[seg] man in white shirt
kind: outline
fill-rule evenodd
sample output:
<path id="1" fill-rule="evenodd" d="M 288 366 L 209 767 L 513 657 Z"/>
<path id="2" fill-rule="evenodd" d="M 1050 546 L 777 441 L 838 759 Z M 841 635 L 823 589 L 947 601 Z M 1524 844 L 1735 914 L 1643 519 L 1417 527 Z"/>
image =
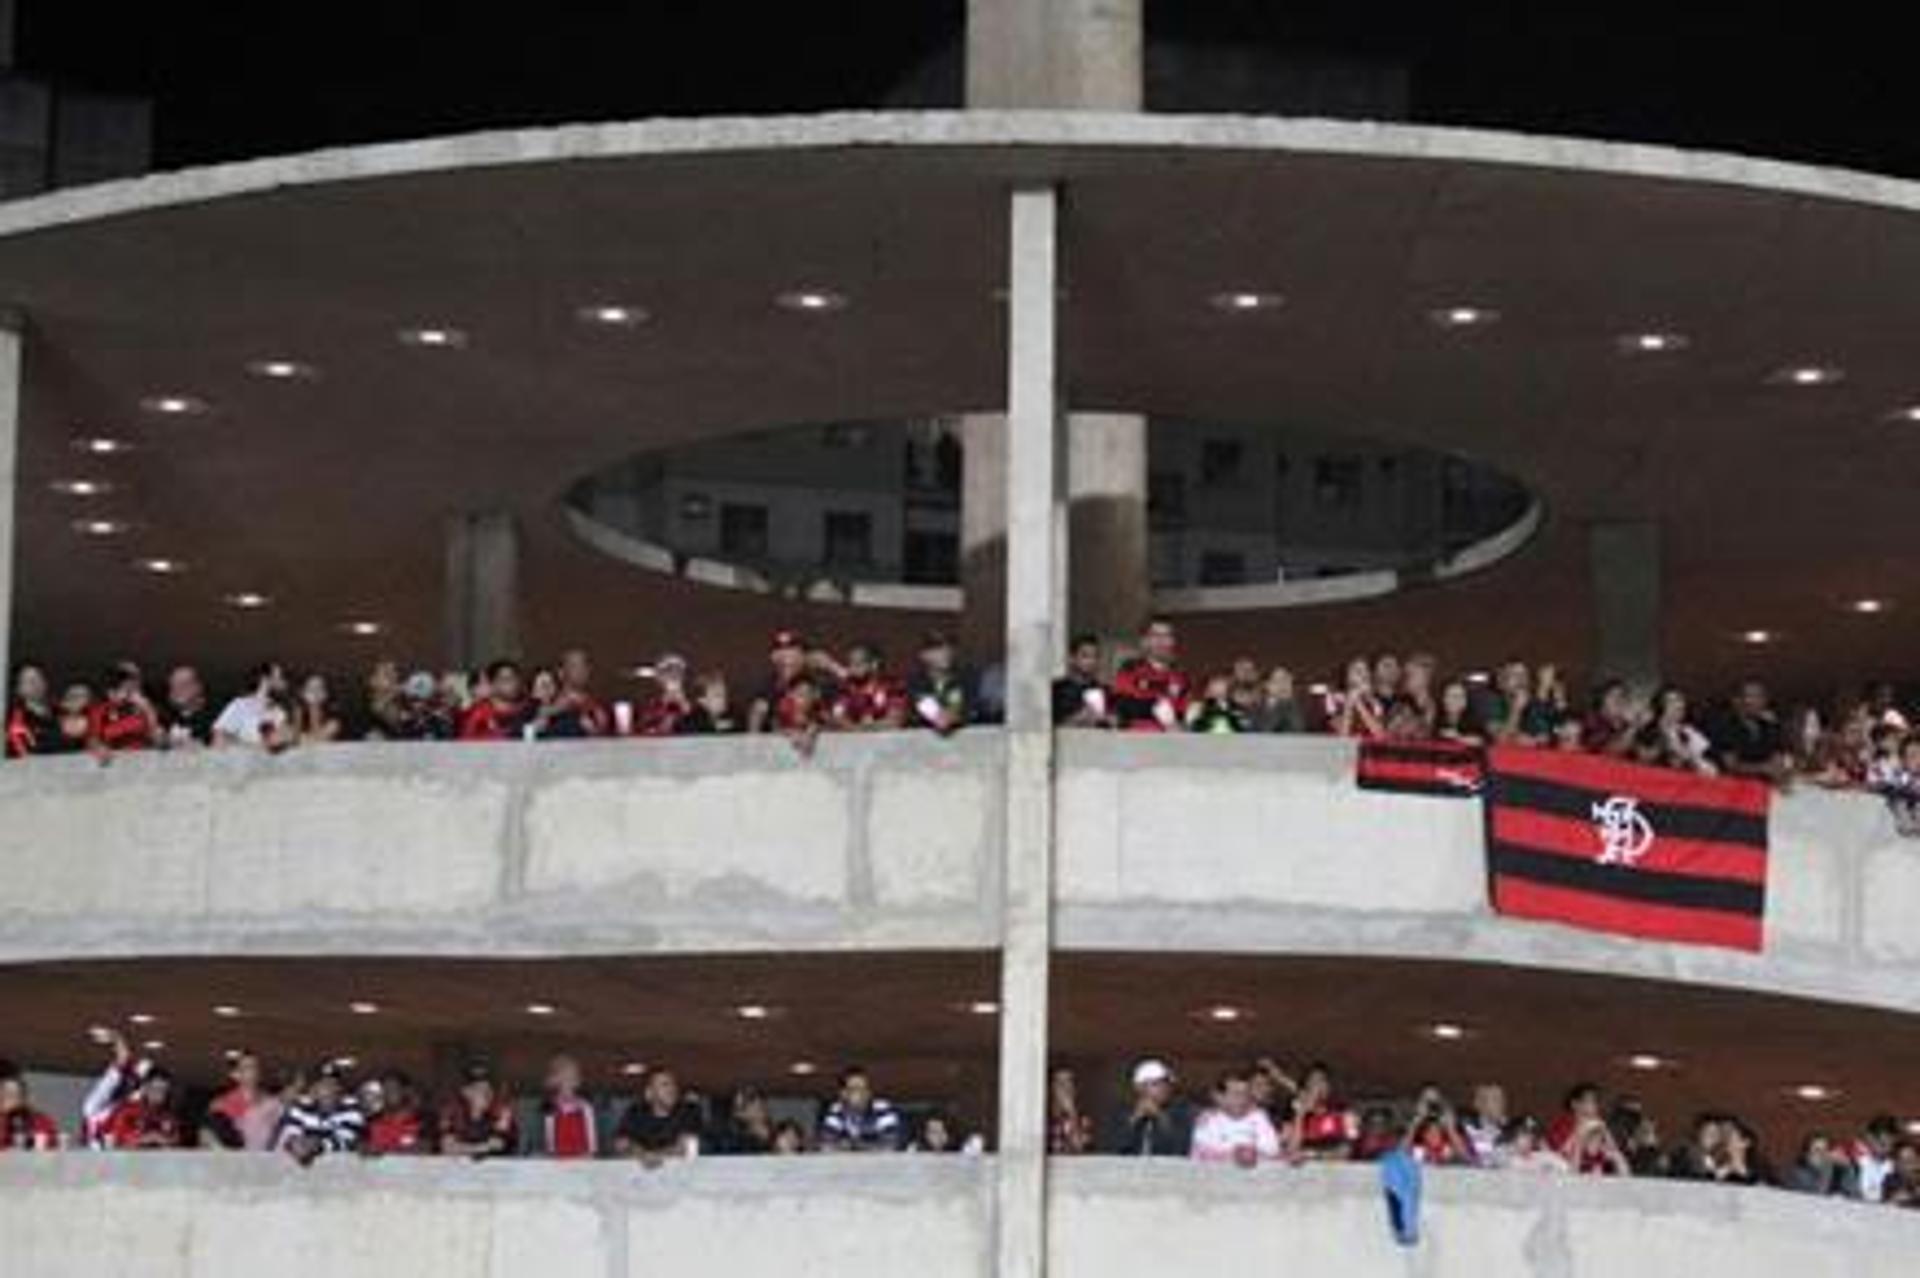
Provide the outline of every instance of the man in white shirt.
<path id="1" fill-rule="evenodd" d="M 1243 1070 L 1234 1070 L 1222 1075 L 1216 1087 L 1214 1107 L 1204 1112 L 1195 1124 L 1190 1151 L 1195 1162 L 1230 1163 L 1251 1169 L 1262 1162 L 1278 1161 L 1282 1156 L 1281 1140 L 1267 1112 L 1256 1104 L 1250 1074 Z"/>
<path id="2" fill-rule="evenodd" d="M 266 662 L 256 667 L 251 673 L 252 692 L 234 698 L 225 706 L 213 725 L 213 742 L 216 747 L 239 745 L 274 750 L 289 744 L 289 721 L 284 705 L 287 683 L 284 670 L 278 663 Z"/>

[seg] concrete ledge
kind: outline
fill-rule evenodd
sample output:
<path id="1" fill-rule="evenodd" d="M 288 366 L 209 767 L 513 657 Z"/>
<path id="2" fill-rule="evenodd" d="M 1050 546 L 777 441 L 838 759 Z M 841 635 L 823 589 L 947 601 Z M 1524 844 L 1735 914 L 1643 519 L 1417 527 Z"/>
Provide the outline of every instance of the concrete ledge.
<path id="1" fill-rule="evenodd" d="M 0 960 L 173 954 L 571 954 L 730 950 L 988 948 L 997 944 L 1001 741 L 992 733 L 967 733 L 947 742 L 916 734 L 829 738 L 809 761 L 780 739 L 415 746 L 371 743 L 266 756 L 249 752 L 121 757 L 105 768 L 83 757 L 0 767 L 0 860 L 15 868 L 0 931 Z"/>
<path id="2" fill-rule="evenodd" d="M 55 1278 L 134 1274 L 163 1278 L 470 1275 L 613 1278 L 700 1273 L 848 1278 L 985 1278 L 992 1270 L 992 1159 L 915 1157 L 703 1160 L 650 1173 L 625 1164 L 471 1163 L 446 1160 L 330 1161 L 304 1172 L 282 1159 L 231 1155 L 73 1154 L 0 1159 L 0 1223 L 9 1273 Z M 1367 1278 L 1527 1276 L 1531 1278 L 1738 1278 L 1789 1274 L 1905 1277 L 1920 1241 L 1920 1214 L 1758 1189 L 1462 1171 L 1429 1174 L 1421 1246 L 1404 1251 L 1389 1240 L 1374 1167 L 1240 1170 L 1185 1163 L 1094 1158 L 1051 1161 L 1050 1273 L 1069 1276 L 1286 1273 Z"/>

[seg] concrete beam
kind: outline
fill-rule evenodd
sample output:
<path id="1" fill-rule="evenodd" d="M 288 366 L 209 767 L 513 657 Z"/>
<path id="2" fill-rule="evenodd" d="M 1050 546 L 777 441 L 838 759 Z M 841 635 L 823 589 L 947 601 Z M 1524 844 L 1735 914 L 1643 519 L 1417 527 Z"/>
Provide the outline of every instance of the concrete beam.
<path id="1" fill-rule="evenodd" d="M 19 324 L 0 315 L 0 672 L 8 681 L 6 696 L 11 698 L 12 660 L 11 634 L 13 622 L 16 511 L 18 496 L 18 439 L 23 390 L 23 337 Z"/>
<path id="2" fill-rule="evenodd" d="M 1144 39 L 1143 0 L 970 0 L 968 7 L 966 99 L 970 108 L 1063 109 L 1139 111 L 1144 97 L 1143 49 Z"/>

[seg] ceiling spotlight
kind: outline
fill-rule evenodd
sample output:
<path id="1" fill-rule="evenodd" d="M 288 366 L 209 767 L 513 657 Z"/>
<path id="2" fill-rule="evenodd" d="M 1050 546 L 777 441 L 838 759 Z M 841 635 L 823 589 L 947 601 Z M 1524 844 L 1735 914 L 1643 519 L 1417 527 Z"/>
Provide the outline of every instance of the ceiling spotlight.
<path id="1" fill-rule="evenodd" d="M 154 1053 L 164 1051 L 167 1046 L 165 1040 L 155 1039 L 149 1039 L 142 1042 L 141 1046 L 143 1051 Z"/>
<path id="2" fill-rule="evenodd" d="M 1768 378 L 1770 383 L 1795 387 L 1808 388 L 1832 385 L 1844 380 L 1844 371 L 1835 366 L 1809 364 L 1790 366 L 1778 370 Z"/>
<path id="3" fill-rule="evenodd" d="M 147 1026 L 155 1023 L 158 1019 L 154 1014 L 143 1012 L 136 1012 L 127 1017 L 129 1024 L 136 1026 Z"/>
<path id="4" fill-rule="evenodd" d="M 359 1064 L 358 1058 L 352 1055 L 342 1055 L 334 1058 L 331 1063 L 337 1068 L 344 1071 L 351 1071 L 357 1068 Z"/>
<path id="5" fill-rule="evenodd" d="M 789 311 L 817 314 L 839 311 L 847 307 L 849 300 L 844 294 L 824 289 L 799 289 L 779 293 L 775 299 L 776 305 Z"/>
<path id="6" fill-rule="evenodd" d="M 1001 1011 L 1001 1006 L 998 1002 L 990 1000 L 978 1000 L 967 1005 L 967 1011 L 973 1015 L 985 1017 L 997 1015 Z"/>
<path id="7" fill-rule="evenodd" d="M 1639 1071 L 1648 1072 L 1657 1071 L 1666 1067 L 1669 1063 L 1664 1057 L 1650 1053 L 1636 1053 L 1626 1058 L 1626 1063 L 1629 1068 Z"/>
<path id="8" fill-rule="evenodd" d="M 225 602 L 234 607 L 246 610 L 254 610 L 264 608 L 270 605 L 272 599 L 267 595 L 255 592 L 236 592 L 225 596 Z"/>
<path id="9" fill-rule="evenodd" d="M 468 335 L 462 330 L 449 327 L 422 326 L 400 329 L 398 336 L 402 344 L 415 347 L 435 349 L 462 349 L 468 344 Z"/>
<path id="10" fill-rule="evenodd" d="M 103 436 L 84 436 L 75 438 L 72 443 L 75 450 L 89 455 L 104 456 L 122 453 L 130 450 L 132 446 L 129 442 L 118 438 Z"/>
<path id="11" fill-rule="evenodd" d="M 1625 354 L 1651 354 L 1676 352 L 1684 349 L 1691 343 L 1685 335 L 1675 332 L 1649 331 L 1626 334 L 1617 339 L 1617 346 Z"/>
<path id="12" fill-rule="evenodd" d="M 206 411 L 207 405 L 205 401 L 193 396 L 182 394 L 159 394 L 145 397 L 139 401 L 143 410 L 154 413 L 173 416 L 198 414 Z"/>
<path id="13" fill-rule="evenodd" d="M 127 530 L 127 526 L 124 522 L 110 519 L 87 519 L 73 521 L 73 529 L 82 535 L 94 537 L 106 537 L 121 534 Z"/>
<path id="14" fill-rule="evenodd" d="M 806 1077 L 818 1073 L 818 1067 L 814 1062 L 807 1060 L 798 1060 L 791 1063 L 787 1071 L 794 1076 Z"/>
<path id="15" fill-rule="evenodd" d="M 646 1062 L 638 1061 L 630 1061 L 621 1065 L 620 1072 L 623 1076 L 634 1077 L 645 1075 L 650 1067 Z"/>
<path id="16" fill-rule="evenodd" d="M 1775 641 L 1777 637 L 1776 632 L 1765 629 L 1752 629 L 1741 632 L 1740 641 L 1751 646 L 1765 646 Z"/>
<path id="17" fill-rule="evenodd" d="M 357 619 L 342 623 L 340 628 L 350 635 L 357 637 L 372 637 L 380 635 L 384 628 L 380 622 L 366 619 Z"/>
<path id="18" fill-rule="evenodd" d="M 1896 410 L 1888 415 L 1889 420 L 1910 423 L 1920 423 L 1920 403 L 1903 407 Z"/>
<path id="19" fill-rule="evenodd" d="M 1427 1027 L 1428 1035 L 1437 1040 L 1451 1042 L 1459 1041 L 1465 1038 L 1467 1034 L 1466 1028 L 1458 1024 L 1447 1022 L 1437 1022 Z"/>
<path id="20" fill-rule="evenodd" d="M 530 1015 L 538 1017 L 549 1017 L 557 1014 L 558 1010 L 556 1005 L 544 1002 L 534 1002 L 526 1005 L 525 1012 Z"/>
<path id="21" fill-rule="evenodd" d="M 1439 326 L 1445 328 L 1460 329 L 1486 326 L 1498 320 L 1499 312 L 1489 308 L 1467 305 L 1456 305 L 1434 309 L 1429 312 L 1429 320 Z"/>
<path id="22" fill-rule="evenodd" d="M 187 565 L 181 560 L 163 557 L 137 559 L 133 565 L 142 571 L 156 575 L 176 575 L 185 571 Z"/>
<path id="23" fill-rule="evenodd" d="M 1474 685 L 1486 685 L 1492 681 L 1489 672 L 1482 670 L 1475 670 L 1467 673 L 1463 676 L 1464 682 Z"/>
<path id="24" fill-rule="evenodd" d="M 772 1013 L 770 1008 L 764 1005 L 756 1004 L 745 1004 L 734 1008 L 737 1018 L 744 1020 L 756 1021 L 768 1019 Z"/>
<path id="25" fill-rule="evenodd" d="M 353 1015 L 366 1016 L 375 1015 L 381 1010 L 379 1004 L 371 1001 L 355 1001 L 348 1004 L 348 1009 Z"/>
<path id="26" fill-rule="evenodd" d="M 1799 1100 L 1816 1103 L 1831 1100 L 1837 1096 L 1837 1090 L 1829 1086 L 1815 1083 L 1806 1083 L 1792 1087 L 1791 1093 Z"/>
<path id="27" fill-rule="evenodd" d="M 240 1017 L 242 1013 L 238 1006 L 229 1004 L 222 1004 L 211 1007 L 212 1016 L 223 1019 L 234 1019 Z"/>
<path id="28" fill-rule="evenodd" d="M 1241 314 L 1278 308 L 1284 304 L 1284 297 L 1279 293 L 1254 291 L 1224 291 L 1212 295 L 1208 301 L 1213 307 L 1224 312 Z"/>
<path id="29" fill-rule="evenodd" d="M 55 480 L 49 485 L 52 490 L 63 495 L 79 497 L 89 497 L 102 495 L 112 492 L 114 488 L 113 484 L 106 480 L 76 478 Z"/>
<path id="30" fill-rule="evenodd" d="M 636 327 L 646 322 L 650 317 L 649 311 L 637 306 L 614 304 L 599 304 L 580 307 L 576 312 L 576 316 L 581 322 L 608 327 Z"/>
<path id="31" fill-rule="evenodd" d="M 1233 1023 L 1243 1019 L 1245 1014 L 1242 1009 L 1231 1005 L 1216 1005 L 1203 1010 L 1202 1015 L 1205 1019 L 1217 1023 Z"/>
<path id="32" fill-rule="evenodd" d="M 302 361 L 275 358 L 255 360 L 246 365 L 247 371 L 256 376 L 276 380 L 310 379 L 317 376 L 317 368 Z"/>
<path id="33" fill-rule="evenodd" d="M 1888 606 L 1886 601 L 1878 598 L 1867 597 L 1854 600 L 1848 606 L 1850 611 L 1863 615 L 1875 615 L 1885 612 Z"/>

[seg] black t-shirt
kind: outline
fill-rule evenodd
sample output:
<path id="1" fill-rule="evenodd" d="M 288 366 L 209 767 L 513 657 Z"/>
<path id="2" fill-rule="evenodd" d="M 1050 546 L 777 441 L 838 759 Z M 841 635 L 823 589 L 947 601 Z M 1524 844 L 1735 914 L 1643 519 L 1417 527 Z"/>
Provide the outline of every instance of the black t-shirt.
<path id="1" fill-rule="evenodd" d="M 201 745 L 211 745 L 217 711 L 209 704 L 204 702 L 199 706 L 188 709 L 181 709 L 169 703 L 161 712 L 163 727 L 171 742 L 184 736 Z"/>
<path id="2" fill-rule="evenodd" d="M 662 1154 L 676 1152 L 683 1137 L 700 1135 L 702 1127 L 698 1114 L 689 1106 L 681 1105 L 666 1115 L 658 1115 L 643 1101 L 632 1104 L 623 1116 L 616 1130 L 616 1138 L 623 1140 L 642 1152 Z"/>
<path id="3" fill-rule="evenodd" d="M 696 704 L 693 708 L 679 718 L 675 726 L 675 734 L 693 736 L 734 734 L 742 730 L 740 722 L 730 713 L 718 719 L 704 706 Z"/>
<path id="4" fill-rule="evenodd" d="M 1096 679 L 1088 678 L 1077 673 L 1070 673 L 1052 682 L 1052 714 L 1054 724 L 1068 723 L 1088 708 L 1087 697 L 1090 692 L 1100 690 L 1104 699 L 1106 695 L 1103 685 Z"/>
<path id="5" fill-rule="evenodd" d="M 1745 718 L 1730 708 L 1717 717 L 1708 734 L 1716 754 L 1730 757 L 1741 764 L 1758 765 L 1770 763 L 1785 752 L 1784 735 L 1778 721 L 1769 714 L 1759 718 Z"/>

